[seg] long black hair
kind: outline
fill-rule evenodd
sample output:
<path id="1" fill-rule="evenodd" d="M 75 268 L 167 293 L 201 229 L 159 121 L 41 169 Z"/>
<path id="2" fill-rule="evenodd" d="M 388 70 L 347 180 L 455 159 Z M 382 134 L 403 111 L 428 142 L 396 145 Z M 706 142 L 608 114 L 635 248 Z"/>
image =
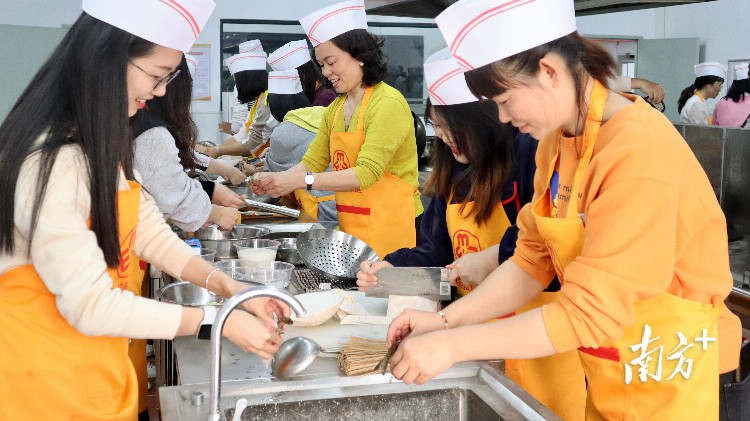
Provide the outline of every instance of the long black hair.
<path id="1" fill-rule="evenodd" d="M 319 84 L 323 84 L 324 82 L 321 74 L 314 63 L 314 59 L 297 67 L 298 72 L 304 93 L 310 103 L 314 102 L 315 92 Z"/>
<path id="2" fill-rule="evenodd" d="M 678 112 L 681 112 L 687 101 L 694 95 L 695 91 L 702 89 L 705 85 L 710 85 L 716 82 L 722 82 L 725 80 L 723 78 L 716 76 L 710 75 L 708 76 L 703 76 L 697 77 L 692 85 L 685 88 L 678 99 Z"/>
<path id="3" fill-rule="evenodd" d="M 750 79 L 743 79 L 741 80 L 735 80 L 732 84 L 728 90 L 726 95 L 723 100 L 731 100 L 736 103 L 738 103 L 742 100 L 744 96 L 750 94 Z"/>
<path id="4" fill-rule="evenodd" d="M 90 224 L 109 267 L 117 267 L 119 256 L 118 224 L 116 207 L 119 167 L 123 168 L 127 179 L 133 179 L 132 162 L 132 134 L 129 126 L 127 94 L 127 60 L 147 55 L 152 51 L 154 44 L 92 17 L 83 12 L 46 62 L 42 65 L 0 126 L 0 204 L 0 254 L 12 254 L 14 247 L 13 239 L 16 184 L 21 167 L 27 157 L 34 152 L 40 152 L 39 174 L 34 196 L 29 237 L 29 252 L 53 165 L 61 146 L 68 144 L 78 144 L 85 155 L 89 177 L 89 190 L 92 198 Z"/>
<path id="5" fill-rule="evenodd" d="M 154 127 L 165 126 L 174 138 L 181 164 L 183 168 L 190 171 L 196 169 L 197 165 L 193 151 L 197 142 L 197 127 L 190 113 L 193 81 L 186 61 L 184 57 L 177 69 L 181 72 L 170 84 L 164 96 L 154 98 L 148 101 L 146 110 L 141 110 L 133 119 L 132 127 L 134 136 L 138 137 L 141 133 Z"/>
<path id="6" fill-rule="evenodd" d="M 453 201 L 461 203 L 461 213 L 467 203 L 473 201 L 474 205 L 468 216 L 473 215 L 475 222 L 479 224 L 486 222 L 502 199 L 502 188 L 512 169 L 514 132 L 510 125 L 499 122 L 497 106 L 494 101 L 481 101 L 452 105 L 433 105 L 428 98 L 425 116 L 429 125 L 439 121 L 450 134 L 458 149 L 469 161 L 469 169 L 465 170 L 454 180 L 452 173 L 455 159 L 450 149 L 444 142 L 437 140 L 432 144 L 432 171 L 424 186 L 424 191 L 433 191 L 438 196 L 448 198 L 452 196 Z"/>
<path id="7" fill-rule="evenodd" d="M 279 122 L 283 121 L 286 114 L 290 111 L 302 108 L 310 107 L 310 102 L 304 93 L 304 91 L 296 94 L 279 94 L 269 93 L 268 98 L 269 109 L 273 118 Z"/>
<path id="8" fill-rule="evenodd" d="M 266 70 L 247 70 L 243 71 L 240 71 L 234 74 L 234 78 L 236 83 L 238 95 L 238 100 L 241 104 L 245 104 L 255 100 L 264 92 L 268 89 L 268 74 Z"/>

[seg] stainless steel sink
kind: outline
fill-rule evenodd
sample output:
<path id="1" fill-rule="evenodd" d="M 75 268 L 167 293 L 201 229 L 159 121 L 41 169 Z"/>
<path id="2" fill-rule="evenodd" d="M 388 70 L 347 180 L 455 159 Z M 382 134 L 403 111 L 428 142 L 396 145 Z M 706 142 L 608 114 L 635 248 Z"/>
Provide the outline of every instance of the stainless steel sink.
<path id="1" fill-rule="evenodd" d="M 464 363 L 455 366 L 436 379 L 423 385 L 407 385 L 396 380 L 390 374 L 353 377 L 334 376 L 288 381 L 262 379 L 222 382 L 220 409 L 222 418 L 231 421 L 237 399 L 246 398 L 249 406 L 242 412 L 241 420 L 314 420 L 327 421 L 376 420 L 408 420 L 441 421 L 470 420 L 474 421 L 495 420 L 555 420 L 559 419 L 514 383 L 499 373 L 495 366 L 487 363 Z M 160 388 L 162 420 L 206 420 L 208 415 L 208 383 Z"/>

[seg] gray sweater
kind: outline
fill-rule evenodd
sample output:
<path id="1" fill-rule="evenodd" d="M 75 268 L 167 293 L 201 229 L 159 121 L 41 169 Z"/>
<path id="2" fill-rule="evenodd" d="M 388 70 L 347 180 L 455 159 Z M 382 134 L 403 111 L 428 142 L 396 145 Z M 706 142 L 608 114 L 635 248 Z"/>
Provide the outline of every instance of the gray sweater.
<path id="1" fill-rule="evenodd" d="M 169 131 L 164 127 L 156 127 L 145 131 L 135 139 L 134 154 L 134 168 L 140 175 L 138 181 L 142 186 L 154 199 L 159 210 L 163 213 L 164 217 L 183 230 L 190 232 L 196 231 L 208 220 L 211 210 L 211 201 L 199 182 L 188 177 L 180 163 L 175 140 Z"/>
<path id="2" fill-rule="evenodd" d="M 288 121 L 283 121 L 271 132 L 269 148 L 265 158 L 267 168 L 273 172 L 285 171 L 300 163 L 309 145 L 317 134 Z M 318 222 L 325 227 L 331 229 L 338 225 L 337 214 L 335 200 L 319 203 L 318 214 Z M 333 191 L 310 190 L 311 194 L 318 197 L 333 195 Z M 330 165 L 327 171 L 331 171 Z"/>

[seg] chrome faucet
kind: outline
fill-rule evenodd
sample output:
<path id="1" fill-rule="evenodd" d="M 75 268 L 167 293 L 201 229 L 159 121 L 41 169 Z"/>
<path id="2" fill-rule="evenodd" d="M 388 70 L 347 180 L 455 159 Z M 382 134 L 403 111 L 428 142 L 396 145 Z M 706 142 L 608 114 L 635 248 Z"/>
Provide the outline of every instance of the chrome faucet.
<path id="1" fill-rule="evenodd" d="M 219 404 L 220 400 L 221 356 L 221 338 L 224 325 L 230 313 L 240 304 L 250 299 L 260 297 L 269 297 L 277 299 L 287 304 L 298 317 L 305 315 L 306 311 L 300 302 L 287 292 L 266 285 L 248 288 L 239 292 L 227 300 L 218 313 L 212 327 L 210 343 L 211 351 L 210 380 L 210 388 L 211 394 L 208 421 L 216 421 L 220 420 L 220 411 Z"/>

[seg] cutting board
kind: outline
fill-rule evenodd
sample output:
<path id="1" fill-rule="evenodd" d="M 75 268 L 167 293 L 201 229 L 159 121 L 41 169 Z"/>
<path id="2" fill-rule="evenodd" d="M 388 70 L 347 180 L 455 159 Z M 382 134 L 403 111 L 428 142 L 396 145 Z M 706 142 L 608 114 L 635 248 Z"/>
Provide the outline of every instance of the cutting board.
<path id="1" fill-rule="evenodd" d="M 286 340 L 298 336 L 303 336 L 311 339 L 320 345 L 324 352 L 338 352 L 352 335 L 385 341 L 388 325 L 343 325 L 334 317 L 320 325 L 312 327 L 296 327 L 292 325 L 287 326 L 281 340 Z M 366 297 L 363 292 L 355 291 L 346 291 L 353 297 L 354 301 L 362 306 L 375 316 L 386 316 L 389 299 Z"/>

